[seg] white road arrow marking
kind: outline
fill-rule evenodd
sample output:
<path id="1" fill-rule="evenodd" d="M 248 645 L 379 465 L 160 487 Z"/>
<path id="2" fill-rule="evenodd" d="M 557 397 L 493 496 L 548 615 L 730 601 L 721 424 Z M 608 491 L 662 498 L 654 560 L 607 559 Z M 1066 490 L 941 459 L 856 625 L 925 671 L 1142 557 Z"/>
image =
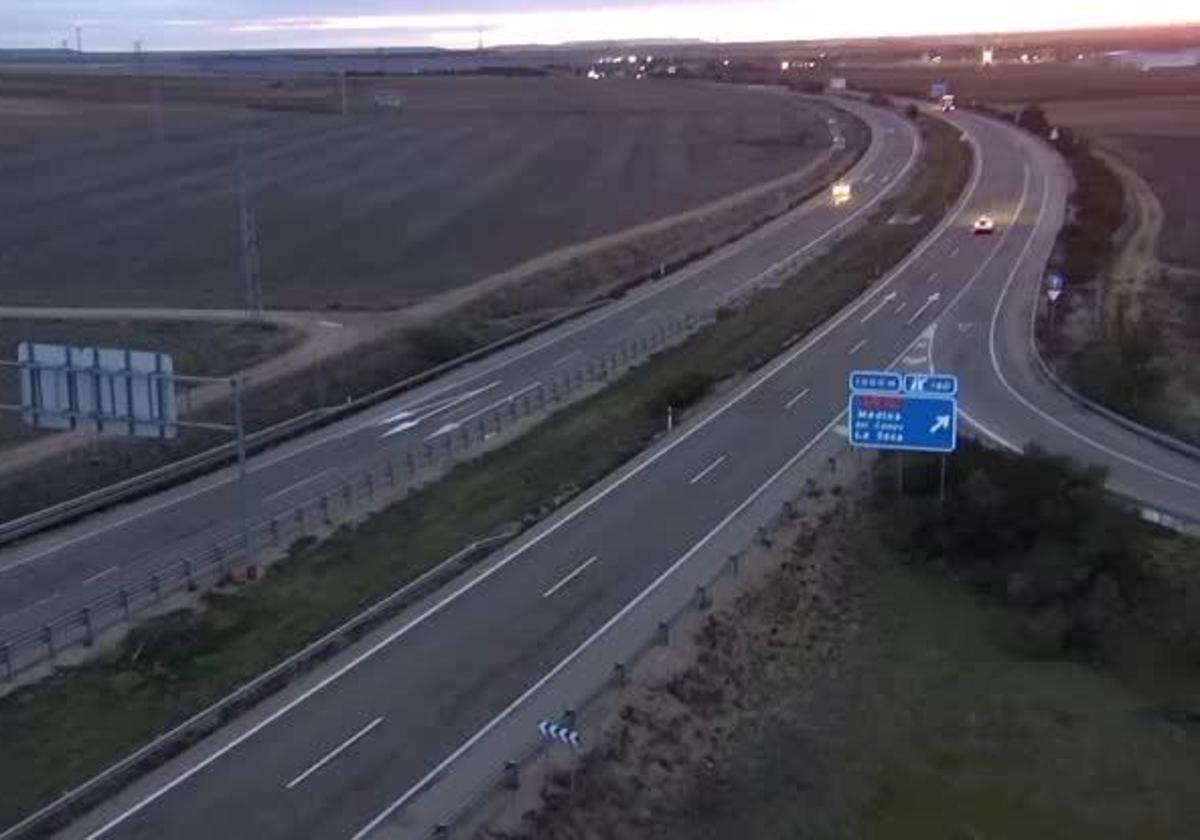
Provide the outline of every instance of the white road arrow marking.
<path id="1" fill-rule="evenodd" d="M 865 323 L 867 322 L 887 305 L 897 297 L 897 293 L 893 291 L 887 294 L 880 303 L 867 313 L 864 317 L 860 319 L 860 323 Z"/>
<path id="2" fill-rule="evenodd" d="M 935 434 L 940 431 L 950 429 L 951 417 L 950 415 L 938 415 L 935 420 L 935 422 L 930 429 L 930 434 Z"/>
<path id="3" fill-rule="evenodd" d="M 927 309 L 935 304 L 940 298 L 940 293 L 935 292 L 929 296 L 927 300 L 910 318 L 907 323 L 910 325 L 914 323 Z"/>
<path id="4" fill-rule="evenodd" d="M 407 419 L 391 428 L 381 435 L 381 439 L 395 435 L 416 427 L 423 422 L 452 409 L 457 406 L 501 384 L 501 379 L 484 386 L 471 390 L 418 417 Z M 408 414 L 411 418 L 411 412 L 402 412 L 392 416 L 400 420 L 400 414 Z"/>

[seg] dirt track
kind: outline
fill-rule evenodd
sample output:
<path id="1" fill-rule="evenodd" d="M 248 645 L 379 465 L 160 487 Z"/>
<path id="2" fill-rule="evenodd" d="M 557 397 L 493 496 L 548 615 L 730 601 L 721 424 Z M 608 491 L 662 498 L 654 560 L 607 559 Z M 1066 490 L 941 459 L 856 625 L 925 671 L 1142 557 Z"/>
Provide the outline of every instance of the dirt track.
<path id="1" fill-rule="evenodd" d="M 152 89 L 115 91 L 136 101 L 96 103 L 64 99 L 71 91 L 12 90 L 0 79 L 0 134 L 5 134 L 0 210 L 10 221 L 0 233 L 0 303 L 23 305 L 233 307 L 243 304 L 237 201 L 233 188 L 236 138 L 245 135 L 253 172 L 266 302 L 272 308 L 387 308 L 404 306 L 510 268 L 540 254 L 670 214 L 796 169 L 828 145 L 823 124 L 799 102 L 760 92 L 687 83 L 617 81 L 599 83 L 564 78 L 519 80 L 478 79 L 358 80 L 349 115 L 270 111 L 174 99 L 169 83 L 160 92 L 162 139 Z M 400 112 L 378 109 L 372 98 L 381 84 L 405 98 Z"/>

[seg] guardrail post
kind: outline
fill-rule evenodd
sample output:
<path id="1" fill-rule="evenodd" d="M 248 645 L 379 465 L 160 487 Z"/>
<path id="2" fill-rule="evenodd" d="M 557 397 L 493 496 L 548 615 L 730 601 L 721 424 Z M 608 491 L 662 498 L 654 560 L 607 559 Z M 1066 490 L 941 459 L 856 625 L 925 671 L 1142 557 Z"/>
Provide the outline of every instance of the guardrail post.
<path id="1" fill-rule="evenodd" d="M 280 542 L 280 528 L 278 520 L 276 518 L 272 517 L 269 523 L 269 528 L 271 539 L 271 545 L 276 548 Z"/>
<path id="2" fill-rule="evenodd" d="M 406 457 L 406 464 L 408 469 L 408 473 L 410 478 L 414 476 L 416 470 L 414 457 L 411 451 L 406 451 L 405 455 Z"/>
<path id="3" fill-rule="evenodd" d="M 433 461 L 433 446 L 429 443 L 425 443 L 425 460 L 426 466 L 432 465 Z"/>
<path id="4" fill-rule="evenodd" d="M 740 557 L 736 554 L 730 554 L 728 560 L 732 575 L 737 576 L 740 571 Z"/>
<path id="5" fill-rule="evenodd" d="M 343 485 L 342 492 L 344 502 L 348 510 L 352 506 L 353 500 L 353 488 L 352 481 L 348 481 Z"/>
<path id="6" fill-rule="evenodd" d="M 326 526 L 332 526 L 332 518 L 330 508 L 330 501 L 328 495 L 321 495 L 320 503 L 323 521 Z"/>
<path id="7" fill-rule="evenodd" d="M 785 516 L 789 519 L 795 519 L 797 516 L 797 510 L 794 502 L 790 500 L 784 502 L 783 509 Z"/>
<path id="8" fill-rule="evenodd" d="M 53 629 L 49 623 L 43 626 L 42 636 L 43 634 L 43 641 L 46 646 L 49 658 L 53 659 L 55 655 L 55 651 Z"/>
<path id="9" fill-rule="evenodd" d="M 160 580 L 157 572 L 152 572 L 150 576 L 151 586 L 156 602 L 161 602 L 162 598 Z"/>
<path id="10" fill-rule="evenodd" d="M 188 591 L 195 591 L 197 587 L 194 579 L 193 570 L 193 565 L 190 558 L 183 561 L 184 570 L 186 581 L 186 586 Z"/>
<path id="11" fill-rule="evenodd" d="M 508 403 L 509 415 L 511 420 L 515 422 L 517 419 L 517 409 L 516 400 L 510 400 Z"/>
<path id="12" fill-rule="evenodd" d="M 123 615 L 125 620 L 129 620 L 131 617 L 130 601 L 128 592 L 123 586 L 119 591 L 119 599 L 121 603 Z"/>
<path id="13" fill-rule="evenodd" d="M 628 675 L 626 665 L 621 662 L 615 662 L 613 668 L 613 672 L 614 680 L 618 687 L 625 687 L 628 682 Z"/>
<path id="14" fill-rule="evenodd" d="M 759 527 L 758 529 L 757 538 L 760 545 L 768 548 L 772 546 L 773 540 L 765 528 Z"/>
<path id="15" fill-rule="evenodd" d="M 389 459 L 385 468 L 385 474 L 387 477 L 388 483 L 390 488 L 395 488 L 397 484 L 394 463 Z"/>
<path id="16" fill-rule="evenodd" d="M 365 482 L 368 498 L 369 500 L 373 500 L 375 493 L 374 478 L 372 473 L 368 471 L 365 475 Z"/>
<path id="17" fill-rule="evenodd" d="M 511 790 L 517 790 L 520 786 L 519 767 L 516 761 L 509 760 L 504 763 L 504 767 L 505 787 Z"/>
<path id="18" fill-rule="evenodd" d="M 711 598 L 709 594 L 708 589 L 705 585 L 699 585 L 697 588 L 697 606 L 698 610 L 703 611 L 707 609 L 711 606 Z"/>
<path id="19" fill-rule="evenodd" d="M 90 607 L 82 607 L 81 614 L 84 626 L 85 633 L 84 646 L 89 647 L 94 643 L 94 630 L 92 616 L 92 611 Z"/>
<path id="20" fill-rule="evenodd" d="M 540 406 L 543 410 L 546 406 L 546 402 L 545 389 L 543 385 L 539 383 L 537 390 L 538 400 Z"/>
<path id="21" fill-rule="evenodd" d="M 0 645 L 0 662 L 3 666 L 4 678 L 6 682 L 11 681 L 13 674 L 13 670 L 10 655 L 9 644 Z"/>
<path id="22" fill-rule="evenodd" d="M 668 645 L 670 641 L 670 626 L 668 622 L 664 620 L 659 622 L 658 627 L 659 642 L 664 645 Z"/>

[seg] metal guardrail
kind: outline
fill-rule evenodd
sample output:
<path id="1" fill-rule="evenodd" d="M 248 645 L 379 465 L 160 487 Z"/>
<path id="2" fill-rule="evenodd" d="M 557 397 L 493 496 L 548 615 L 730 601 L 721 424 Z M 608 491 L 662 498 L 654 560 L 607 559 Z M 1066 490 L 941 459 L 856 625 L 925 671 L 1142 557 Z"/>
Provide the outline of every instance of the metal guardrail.
<path id="1" fill-rule="evenodd" d="M 571 710 L 578 714 L 584 712 L 609 693 L 623 689 L 628 683 L 630 672 L 651 650 L 671 644 L 672 632 L 676 625 L 689 614 L 708 611 L 713 605 L 712 593 L 715 586 L 726 578 L 737 578 L 741 570 L 741 554 L 731 554 L 718 568 L 693 590 L 689 598 L 662 618 L 648 635 L 622 659 L 613 663 L 611 670 L 596 674 L 593 686 L 579 698 Z M 442 817 L 439 822 L 423 835 L 427 838 L 445 838 L 453 836 L 457 830 L 468 827 L 488 800 L 503 789 L 515 790 L 520 787 L 522 774 L 550 744 L 531 737 L 530 742 L 522 749 L 500 765 L 475 792 Z M 756 544 L 768 546 L 772 543 L 770 535 L 782 522 L 794 520 L 797 514 L 796 502 L 789 501 L 759 529 Z M 399 819 L 403 813 L 403 809 L 390 816 L 390 820 Z"/>
<path id="2" fill-rule="evenodd" d="M 342 471 L 349 477 L 333 488 L 254 524 L 251 541 L 256 548 L 278 552 L 297 539 L 319 535 L 413 489 L 437 475 L 448 466 L 498 442 L 507 431 L 510 438 L 519 425 L 544 416 L 585 395 L 647 360 L 650 356 L 687 338 L 704 322 L 688 314 L 654 328 L 640 338 L 626 340 L 594 358 L 582 358 L 576 366 L 562 368 L 550 380 L 417 447 L 360 462 Z M 258 557 L 247 557 L 240 532 L 218 540 L 201 551 L 192 552 L 150 569 L 140 582 L 109 591 L 31 631 L 0 639 L 0 681 L 9 681 L 31 668 L 53 660 L 68 648 L 93 645 L 102 632 L 163 607 L 174 596 L 216 584 L 238 572 L 256 574 Z"/>
<path id="3" fill-rule="evenodd" d="M 1200 461 L 1200 448 L 1169 434 L 1148 427 L 1083 395 L 1064 380 L 1057 374 L 1043 356 L 1035 335 L 1031 349 L 1036 368 L 1043 378 L 1070 400 L 1085 409 L 1101 416 L 1151 441 L 1192 459 Z M 1057 147 L 1049 139 L 1029 130 L 989 108 L 982 107 L 977 103 L 970 103 L 963 107 L 989 119 L 1005 123 L 1008 127 L 1014 127 L 1039 140 L 1061 157 Z"/>
<path id="4" fill-rule="evenodd" d="M 1038 371 L 1046 381 L 1077 405 L 1155 443 L 1193 460 L 1200 461 L 1200 448 L 1163 432 L 1150 428 L 1083 395 L 1060 377 L 1049 364 L 1035 343 L 1032 353 Z"/>
<path id="5" fill-rule="evenodd" d="M 188 457 L 33 513 L 0 524 L 0 547 L 119 504 L 139 498 L 202 475 L 232 461 L 236 456 L 235 443 L 225 443 Z M 342 405 L 310 411 L 246 435 L 247 451 L 256 452 L 277 445 L 299 435 L 330 424 L 425 384 L 442 375 L 512 346 L 603 306 L 607 301 L 601 300 L 579 307 L 394 383 Z"/>
<path id="6" fill-rule="evenodd" d="M 0 522 L 0 547 L 125 502 L 139 498 L 202 475 L 236 458 L 235 444 L 227 443 L 8 522 Z M 609 304 L 612 300 L 605 298 L 572 308 L 549 319 L 339 406 L 313 410 L 246 435 L 247 451 L 252 454 L 313 430 L 330 424 L 427 383 L 446 373 L 501 351 Z M 611 295 L 619 297 L 638 285 L 661 275 L 662 271 L 675 271 L 707 257 L 713 249 L 707 249 L 662 266 L 661 270 L 632 280 L 614 290 Z M 819 184 L 802 194 L 786 212 L 820 194 L 826 181 L 819 177 Z M 840 166 L 835 167 L 835 174 L 850 169 L 861 161 L 865 148 L 859 150 Z M 806 257 L 787 261 L 786 271 L 794 270 Z M 770 271 L 772 280 L 778 280 L 785 270 Z"/>

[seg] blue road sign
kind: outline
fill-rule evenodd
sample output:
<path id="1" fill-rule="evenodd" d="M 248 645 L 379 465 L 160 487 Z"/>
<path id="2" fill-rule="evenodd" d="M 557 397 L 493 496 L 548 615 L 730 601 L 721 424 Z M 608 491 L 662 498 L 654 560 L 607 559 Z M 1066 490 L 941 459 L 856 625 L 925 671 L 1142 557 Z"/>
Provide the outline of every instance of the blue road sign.
<path id="1" fill-rule="evenodd" d="M 956 395 L 958 391 L 958 381 L 956 376 L 943 374 L 933 374 L 905 373 L 903 380 L 903 392 L 907 394 L 922 394 L 950 396 Z"/>
<path id="2" fill-rule="evenodd" d="M 849 404 L 849 419 L 850 441 L 852 447 L 937 452 L 953 452 L 957 444 L 956 399 L 950 396 L 866 393 L 856 392 L 851 394 Z"/>
<path id="3" fill-rule="evenodd" d="M 851 391 L 867 391 L 879 393 L 901 393 L 903 389 L 903 381 L 900 374 L 886 371 L 858 371 L 851 373 L 849 381 Z"/>
<path id="4" fill-rule="evenodd" d="M 1063 276 L 1053 272 L 1046 277 L 1046 286 L 1048 291 L 1052 291 L 1061 292 L 1065 286 L 1065 280 Z"/>

